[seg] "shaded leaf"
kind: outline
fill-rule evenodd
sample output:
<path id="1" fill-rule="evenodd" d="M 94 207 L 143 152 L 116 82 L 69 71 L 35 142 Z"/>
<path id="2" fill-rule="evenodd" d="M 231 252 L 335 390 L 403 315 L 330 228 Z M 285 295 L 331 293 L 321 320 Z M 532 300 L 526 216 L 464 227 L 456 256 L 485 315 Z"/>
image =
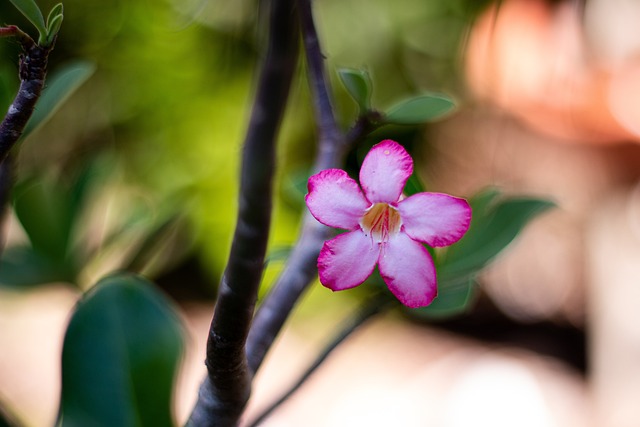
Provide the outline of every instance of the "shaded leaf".
<path id="1" fill-rule="evenodd" d="M 308 191 L 307 187 L 309 178 L 312 173 L 312 169 L 305 167 L 299 167 L 285 174 L 284 178 L 280 187 L 281 194 L 284 200 L 294 208 L 302 209 L 306 209 L 306 205 L 304 201 L 304 198 Z"/>
<path id="2" fill-rule="evenodd" d="M 26 126 L 22 136 L 23 139 L 36 129 L 47 121 L 68 98 L 71 94 L 87 80 L 95 72 L 95 66 L 92 62 L 86 61 L 75 61 L 55 70 L 47 80 L 47 84 L 39 100 L 32 116 Z"/>
<path id="3" fill-rule="evenodd" d="M 61 425 L 65 427 L 86 426 L 149 426 L 166 427 L 174 425 L 171 407 L 173 384 L 183 350 L 182 328 L 177 316 L 166 299 L 147 281 L 140 277 L 122 274 L 103 279 L 78 303 L 65 335 L 62 359 Z"/>
<path id="4" fill-rule="evenodd" d="M 343 84 L 348 92 L 358 105 L 361 113 L 365 112 L 371 109 L 371 100 L 372 84 L 369 74 L 363 70 L 342 68 L 338 70 L 338 74 Z"/>
<path id="5" fill-rule="evenodd" d="M 71 209 L 70 195 L 63 188 L 56 186 L 53 181 L 30 179 L 17 184 L 14 189 L 14 199 L 13 204 L 14 210 L 34 249 L 44 256 L 57 263 L 65 261 L 73 222 L 73 213 Z"/>
<path id="6" fill-rule="evenodd" d="M 73 280 L 65 272 L 60 270 L 58 265 L 34 250 L 33 248 L 26 246 L 13 246 L 4 250 L 0 262 L 0 286 L 16 288 L 28 288 L 34 286 L 56 282 Z"/>
<path id="7" fill-rule="evenodd" d="M 385 114 L 383 121 L 388 124 L 409 125 L 416 125 L 434 121 L 442 118 L 451 112 L 455 109 L 455 103 L 451 98 L 443 94 L 432 93 L 405 100 L 394 106 L 389 109 L 388 113 Z"/>
<path id="8" fill-rule="evenodd" d="M 286 261 L 289 257 L 293 249 L 293 246 L 279 246 L 281 247 L 276 247 L 270 250 L 265 258 L 265 267 L 271 263 L 276 262 L 282 262 Z"/>
<path id="9" fill-rule="evenodd" d="M 424 186 L 414 170 L 414 172 L 407 181 L 403 190 L 403 194 L 408 197 L 418 193 L 425 192 Z"/>
<path id="10" fill-rule="evenodd" d="M 477 293 L 477 287 L 473 279 L 468 278 L 458 283 L 440 283 L 439 288 L 438 295 L 430 305 L 426 307 L 407 310 L 411 315 L 419 318 L 428 319 L 443 319 L 459 315 L 465 312 L 474 300 Z"/>
<path id="11" fill-rule="evenodd" d="M 184 218 L 181 211 L 177 213 L 173 213 L 165 218 L 153 224 L 146 230 L 144 238 L 137 249 L 126 262 L 123 269 L 127 271 L 149 274 L 149 266 L 155 264 L 161 264 L 164 269 L 178 258 L 174 251 L 169 250 L 170 246 L 175 248 L 175 235 L 179 233 L 180 229 L 184 227 Z M 183 249 L 185 245 L 179 244 L 180 249 Z M 156 260 L 160 257 L 160 263 Z"/>
<path id="12" fill-rule="evenodd" d="M 438 274 L 446 280 L 457 277 L 461 277 L 477 273 L 515 239 L 525 226 L 533 219 L 540 214 L 555 206 L 552 202 L 543 199 L 521 197 L 499 199 L 495 190 L 482 194 L 471 201 L 473 214 L 470 228 L 466 235 L 457 243 L 448 248 L 443 261 L 438 267 Z"/>
<path id="13" fill-rule="evenodd" d="M 47 33 L 46 27 L 43 15 L 40 9 L 34 0 L 10 0 L 13 5 L 34 25 L 40 34 L 41 38 L 45 36 Z"/>

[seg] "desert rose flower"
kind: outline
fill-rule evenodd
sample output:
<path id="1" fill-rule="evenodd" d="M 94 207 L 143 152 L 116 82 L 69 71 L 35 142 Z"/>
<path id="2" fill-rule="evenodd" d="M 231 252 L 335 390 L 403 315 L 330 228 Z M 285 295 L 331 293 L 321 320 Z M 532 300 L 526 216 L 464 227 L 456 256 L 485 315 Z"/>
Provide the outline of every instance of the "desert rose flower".
<path id="1" fill-rule="evenodd" d="M 415 308 L 429 305 L 437 294 L 436 270 L 430 254 L 423 244 L 435 247 L 451 245 L 460 239 L 468 229 L 471 218 L 470 205 L 463 199 L 444 194 L 423 192 L 404 198 L 401 191 L 413 171 L 413 159 L 401 145 L 391 140 L 384 140 L 372 148 L 364 159 L 359 176 L 361 188 L 344 170 L 332 169 L 322 171 L 310 177 L 305 201 L 312 215 L 321 223 L 331 227 L 350 230 L 324 243 L 318 259 L 319 278 L 322 284 L 333 291 L 349 289 L 362 284 L 372 273 L 376 265 L 389 290 L 407 307 Z"/>

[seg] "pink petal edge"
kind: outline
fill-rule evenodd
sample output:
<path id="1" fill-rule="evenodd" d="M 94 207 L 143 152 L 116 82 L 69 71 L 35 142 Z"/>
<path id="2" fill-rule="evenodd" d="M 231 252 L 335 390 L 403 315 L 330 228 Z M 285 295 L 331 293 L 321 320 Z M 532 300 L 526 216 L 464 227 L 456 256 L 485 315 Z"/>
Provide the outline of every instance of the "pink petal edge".
<path id="1" fill-rule="evenodd" d="M 458 241 L 467 231 L 470 224 L 472 213 L 468 202 L 464 199 L 440 193 L 417 193 L 401 201 L 397 206 L 403 222 L 403 230 L 413 239 L 427 244 L 433 247 L 448 246 Z"/>
<path id="2" fill-rule="evenodd" d="M 413 172 L 413 160 L 406 150 L 399 144 L 392 140 L 385 140 L 373 146 L 364 159 L 359 175 L 360 183 L 368 200 L 374 203 L 380 202 L 394 204 L 399 200 L 406 182 Z"/>
<path id="3" fill-rule="evenodd" d="M 351 178 L 344 170 L 336 169 L 328 169 L 311 176 L 308 181 L 308 193 L 305 197 L 305 201 L 310 212 L 321 223 L 331 227 L 352 230 L 359 228 L 359 221 L 370 204 L 365 198 L 356 181 Z"/>
<path id="4" fill-rule="evenodd" d="M 437 282 L 435 266 L 431 257 L 426 248 L 403 233 L 399 234 L 388 241 L 381 251 L 379 261 L 379 271 L 389 289 L 401 303 L 410 308 L 424 307 L 430 304 L 437 295 Z"/>
<path id="5" fill-rule="evenodd" d="M 345 233 L 325 242 L 318 258 L 318 269 L 320 282 L 326 287 L 334 291 L 344 290 L 355 287 L 361 284 L 370 276 L 374 269 L 379 256 L 379 246 L 375 243 L 360 230 Z"/>

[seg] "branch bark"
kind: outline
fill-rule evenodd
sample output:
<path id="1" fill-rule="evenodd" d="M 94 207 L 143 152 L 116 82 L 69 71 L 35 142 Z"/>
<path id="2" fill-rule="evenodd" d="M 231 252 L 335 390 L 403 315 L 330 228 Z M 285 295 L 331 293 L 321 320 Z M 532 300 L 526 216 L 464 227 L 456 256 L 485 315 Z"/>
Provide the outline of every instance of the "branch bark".
<path id="1" fill-rule="evenodd" d="M 329 238 L 330 230 L 315 220 L 307 211 L 304 218 L 300 237 L 293 250 L 283 272 L 257 313 L 247 341 L 247 354 L 250 369 L 254 372 L 258 370 L 265 356 L 290 313 L 297 302 L 317 273 L 317 257 L 324 241 Z M 297 0 L 297 4 L 303 36 L 311 88 L 314 99 L 315 112 L 318 125 L 319 137 L 318 151 L 314 167 L 314 171 L 338 167 L 342 162 L 347 146 L 347 140 L 337 124 L 333 112 L 324 64 L 324 59 L 313 19 L 312 9 L 310 0 Z"/>
<path id="2" fill-rule="evenodd" d="M 53 44 L 47 47 L 43 47 L 37 44 L 30 38 L 16 28 L 11 26 L 7 29 L 14 29 L 23 49 L 23 53 L 20 58 L 19 73 L 21 82 L 18 92 L 0 126 L 0 162 L 4 161 L 22 134 L 26 125 L 30 118 L 44 86 L 49 54 L 53 48 Z"/>
<path id="3" fill-rule="evenodd" d="M 14 182 L 15 156 L 10 155 L 12 149 L 21 137 L 28 122 L 32 115 L 44 87 L 49 55 L 53 48 L 53 43 L 47 47 L 38 46 L 30 37 L 15 26 L 0 27 L 0 36 L 7 37 L 16 37 L 22 48 L 23 52 L 20 57 L 19 66 L 19 75 L 21 82 L 18 91 L 3 120 L 0 124 L 0 220 L 4 219 L 6 208 L 9 202 L 11 192 Z M 4 245 L 4 236 L 0 236 L 0 253 Z"/>
<path id="4" fill-rule="evenodd" d="M 198 401 L 188 422 L 188 426 L 236 426 L 250 394 L 252 374 L 248 368 L 245 353 L 245 343 L 253 315 L 263 268 L 271 218 L 272 182 L 275 166 L 275 141 L 287 101 L 291 82 L 297 61 L 298 45 L 298 27 L 293 0 L 271 0 L 269 39 L 266 57 L 262 65 L 249 125 L 243 148 L 238 218 L 228 263 L 220 285 L 217 302 L 210 329 L 207 345 L 206 363 L 208 374 L 200 389 Z"/>

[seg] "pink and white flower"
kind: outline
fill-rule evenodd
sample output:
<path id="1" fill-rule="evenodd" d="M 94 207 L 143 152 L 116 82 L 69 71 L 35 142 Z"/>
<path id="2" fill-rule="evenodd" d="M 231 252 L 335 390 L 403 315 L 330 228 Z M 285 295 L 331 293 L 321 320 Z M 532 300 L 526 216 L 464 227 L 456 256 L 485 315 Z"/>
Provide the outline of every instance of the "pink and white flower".
<path id="1" fill-rule="evenodd" d="M 324 170 L 309 178 L 305 201 L 312 215 L 321 223 L 331 227 L 350 230 L 324 243 L 318 259 L 319 281 L 333 291 L 344 290 L 360 285 L 370 276 L 377 264 L 383 279 L 392 293 L 407 307 L 422 307 L 430 304 L 437 294 L 436 270 L 430 254 L 423 244 L 435 247 L 451 245 L 460 239 L 468 229 L 471 218 L 471 209 L 468 203 L 463 199 L 444 194 L 423 192 L 404 198 L 401 191 L 413 171 L 413 159 L 401 145 L 391 140 L 384 140 L 372 148 L 363 161 L 359 176 L 361 187 L 344 170 L 334 169 Z"/>

